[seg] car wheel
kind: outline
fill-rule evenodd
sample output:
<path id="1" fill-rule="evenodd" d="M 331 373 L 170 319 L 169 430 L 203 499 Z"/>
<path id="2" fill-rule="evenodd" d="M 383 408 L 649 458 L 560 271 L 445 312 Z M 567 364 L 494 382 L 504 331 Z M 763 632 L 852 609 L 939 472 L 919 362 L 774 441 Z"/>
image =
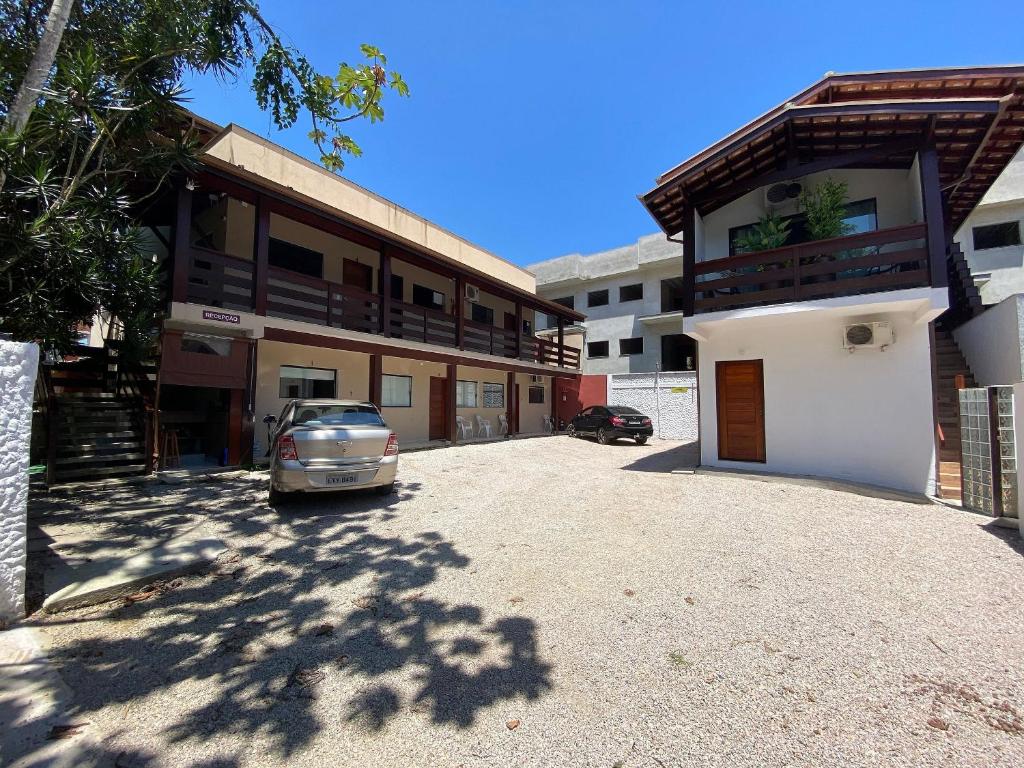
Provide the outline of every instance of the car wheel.
<path id="1" fill-rule="evenodd" d="M 394 492 L 395 484 L 394 482 L 385 485 L 376 487 L 375 490 L 376 493 L 381 496 L 389 496 Z"/>
<path id="2" fill-rule="evenodd" d="M 635 437 L 635 441 L 637 445 L 643 445 L 648 441 L 648 436 L 643 435 L 639 435 Z"/>
<path id="3" fill-rule="evenodd" d="M 573 438 L 577 438 L 577 432 L 574 424 L 570 423 L 567 428 L 566 433 L 568 437 Z"/>
<path id="4" fill-rule="evenodd" d="M 603 445 L 607 445 L 609 442 L 609 438 L 606 431 L 604 427 L 598 428 L 597 436 L 597 440 L 599 444 Z"/>

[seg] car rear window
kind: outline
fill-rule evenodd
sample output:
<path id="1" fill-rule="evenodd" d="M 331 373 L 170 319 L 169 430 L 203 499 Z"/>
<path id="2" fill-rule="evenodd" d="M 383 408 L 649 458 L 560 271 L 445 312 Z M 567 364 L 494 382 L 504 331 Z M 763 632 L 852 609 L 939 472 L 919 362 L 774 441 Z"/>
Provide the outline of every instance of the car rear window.
<path id="1" fill-rule="evenodd" d="M 359 425 L 384 426 L 384 422 L 378 411 L 371 406 L 355 405 L 300 405 L 295 408 L 294 425 L 331 426 L 352 426 Z"/>
<path id="2" fill-rule="evenodd" d="M 606 408 L 612 415 L 639 415 L 640 412 L 630 407 L 618 406 L 610 406 Z"/>

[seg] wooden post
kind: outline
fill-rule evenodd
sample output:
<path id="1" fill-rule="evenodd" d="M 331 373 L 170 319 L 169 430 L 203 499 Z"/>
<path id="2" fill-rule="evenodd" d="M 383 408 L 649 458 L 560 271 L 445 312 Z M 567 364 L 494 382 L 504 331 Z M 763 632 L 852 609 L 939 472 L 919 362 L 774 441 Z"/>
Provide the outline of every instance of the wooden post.
<path id="1" fill-rule="evenodd" d="M 380 304 L 380 334 L 387 338 L 391 337 L 391 300 L 392 265 L 390 252 L 386 246 L 381 246 L 380 253 L 379 286 Z"/>
<path id="2" fill-rule="evenodd" d="M 254 275 L 253 282 L 253 307 L 256 314 L 265 316 L 267 310 L 270 213 L 268 199 L 262 195 L 257 195 L 253 252 Z"/>
<path id="3" fill-rule="evenodd" d="M 456 347 L 461 350 L 465 349 L 464 338 L 465 295 L 465 278 L 461 274 L 457 274 L 455 280 L 455 295 L 454 307 L 456 322 Z"/>
<path id="4" fill-rule="evenodd" d="M 516 300 L 515 305 L 515 359 L 521 359 L 522 352 L 523 330 L 523 320 L 522 303 Z"/>
<path id="5" fill-rule="evenodd" d="M 557 352 L 557 357 L 558 367 L 564 367 L 564 319 L 560 315 L 557 319 L 557 341 L 558 345 Z"/>
<path id="6" fill-rule="evenodd" d="M 948 283 L 946 264 L 946 255 L 945 228 L 937 152 L 933 143 L 929 143 L 919 151 L 918 156 L 924 218 L 926 227 L 926 245 L 929 263 L 930 283 L 932 287 L 946 287 Z"/>
<path id="7" fill-rule="evenodd" d="M 684 316 L 692 316 L 694 312 L 695 288 L 694 272 L 696 251 L 695 234 L 695 209 L 692 205 L 687 203 L 683 209 L 683 244 L 684 248 L 683 271 L 683 310 Z"/>
<path id="8" fill-rule="evenodd" d="M 47 409 L 47 448 L 46 471 L 46 483 L 48 487 L 54 484 L 56 480 L 56 464 L 58 435 L 64 431 L 59 422 L 59 404 L 57 398 L 52 394 L 48 396 Z M 41 370 L 38 375 L 44 375 Z"/>
<path id="9" fill-rule="evenodd" d="M 378 409 L 382 407 L 382 371 L 383 355 L 379 354 L 371 354 L 369 362 L 369 399 Z"/>
<path id="10" fill-rule="evenodd" d="M 511 437 L 518 431 L 518 403 L 516 389 L 516 374 L 511 371 L 507 373 L 506 390 L 506 411 L 508 426 L 508 436 Z"/>
<path id="11" fill-rule="evenodd" d="M 457 431 L 456 418 L 457 400 L 456 396 L 457 390 L 457 364 L 447 364 L 446 392 L 446 416 L 447 420 L 446 429 L 446 439 L 453 444 L 457 443 Z"/>
<path id="12" fill-rule="evenodd" d="M 171 298 L 172 302 L 187 303 L 188 285 L 188 275 L 191 260 L 190 245 L 191 218 L 192 208 L 192 190 L 183 182 L 178 189 L 173 244 Z"/>

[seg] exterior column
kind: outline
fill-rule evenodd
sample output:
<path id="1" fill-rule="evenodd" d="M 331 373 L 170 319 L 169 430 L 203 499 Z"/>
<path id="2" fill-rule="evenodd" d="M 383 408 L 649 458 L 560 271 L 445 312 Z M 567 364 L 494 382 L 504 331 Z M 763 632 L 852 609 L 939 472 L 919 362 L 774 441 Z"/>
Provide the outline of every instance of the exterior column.
<path id="1" fill-rule="evenodd" d="M 945 227 L 937 153 L 934 144 L 929 144 L 920 150 L 918 154 L 923 210 L 926 228 L 926 245 L 928 254 L 930 277 L 930 284 L 934 287 L 946 287 L 948 283 L 946 264 L 946 250 Z"/>
<path id="2" fill-rule="evenodd" d="M 379 354 L 371 354 L 369 357 L 369 399 L 379 410 L 382 406 L 382 371 L 383 355 Z"/>
<path id="3" fill-rule="evenodd" d="M 183 182 L 177 191 L 176 213 L 173 237 L 173 249 L 171 295 L 171 301 L 182 303 L 187 302 L 188 284 L 188 274 L 191 260 L 190 247 L 190 239 L 192 204 L 192 190 Z"/>
<path id="4" fill-rule="evenodd" d="M 522 303 L 516 300 L 515 307 L 515 323 L 516 327 L 515 344 L 515 355 L 516 359 L 521 359 L 523 336 L 523 320 Z"/>
<path id="5" fill-rule="evenodd" d="M 683 310 L 684 316 L 692 316 L 694 312 L 695 290 L 694 270 L 696 250 L 695 235 L 695 209 L 691 204 L 685 204 L 683 210 L 683 244 L 684 248 L 683 269 Z"/>
<path id="6" fill-rule="evenodd" d="M 560 315 L 557 319 L 557 357 L 558 367 L 564 367 L 564 319 Z"/>
<path id="7" fill-rule="evenodd" d="M 254 268 L 253 291 L 253 304 L 254 312 L 258 315 L 265 316 L 267 309 L 270 213 L 268 201 L 263 195 L 258 195 L 256 203 L 253 262 Z"/>
<path id="8" fill-rule="evenodd" d="M 556 377 L 551 377 L 550 382 L 550 415 L 552 423 L 552 434 L 557 433 L 559 429 L 557 413 L 557 386 L 560 380 Z"/>
<path id="9" fill-rule="evenodd" d="M 515 435 L 518 431 L 518 399 L 516 389 L 516 374 L 513 372 L 507 372 L 506 395 L 508 430 L 508 437 Z"/>
<path id="10" fill-rule="evenodd" d="M 456 418 L 457 400 L 456 396 L 457 390 L 457 364 L 447 364 L 446 393 L 446 439 L 453 444 L 457 443 L 458 432 L 456 422 Z"/>
<path id="11" fill-rule="evenodd" d="M 464 342 L 465 297 L 465 279 L 461 274 L 457 274 L 455 280 L 455 298 L 454 305 L 456 328 L 456 347 L 461 350 L 465 349 Z"/>
<path id="12" fill-rule="evenodd" d="M 391 337 L 391 304 L 392 300 L 391 292 L 392 265 L 390 252 L 386 246 L 381 246 L 380 253 L 379 286 L 380 304 L 380 334 L 387 338 Z"/>
<path id="13" fill-rule="evenodd" d="M 240 463 L 245 465 L 254 463 L 253 448 L 257 420 L 255 407 L 256 393 L 258 340 L 253 339 L 248 344 L 246 387 L 244 391 L 243 416 L 241 428 L 241 440 Z"/>
<path id="14" fill-rule="evenodd" d="M 226 466 L 238 466 L 241 462 L 243 447 L 244 416 L 243 412 L 244 389 L 230 389 Z"/>

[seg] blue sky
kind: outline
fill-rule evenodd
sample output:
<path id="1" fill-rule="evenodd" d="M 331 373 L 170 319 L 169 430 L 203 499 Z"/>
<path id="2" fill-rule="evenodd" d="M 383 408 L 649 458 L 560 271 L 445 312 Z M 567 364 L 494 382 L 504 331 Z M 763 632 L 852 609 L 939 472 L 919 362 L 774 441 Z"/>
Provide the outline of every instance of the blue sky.
<path id="1" fill-rule="evenodd" d="M 514 262 L 524 264 L 572 252 L 588 253 L 628 243 L 658 228 L 635 198 L 652 187 L 656 176 L 831 71 L 985 64 L 1024 63 L 1024 2 L 948 2 L 702 2 L 425 2 L 349 3 L 306 0 L 262 0 L 265 17 L 325 71 L 334 72 L 340 60 L 355 61 L 361 41 L 378 45 L 410 84 L 410 99 L 387 98 L 385 123 L 349 124 L 366 154 L 347 163 L 345 176 Z M 306 120 L 286 133 L 276 133 L 255 105 L 246 76 L 231 84 L 208 78 L 190 81 L 193 109 L 220 123 L 235 122 L 315 160 Z"/>

